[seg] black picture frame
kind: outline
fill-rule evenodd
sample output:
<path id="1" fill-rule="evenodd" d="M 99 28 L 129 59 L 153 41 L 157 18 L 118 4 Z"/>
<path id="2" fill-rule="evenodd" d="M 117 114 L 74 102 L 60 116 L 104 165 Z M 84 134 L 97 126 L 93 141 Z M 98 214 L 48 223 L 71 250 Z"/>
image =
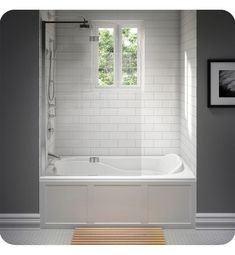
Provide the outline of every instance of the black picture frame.
<path id="1" fill-rule="evenodd" d="M 234 75 L 235 73 L 235 59 L 208 59 L 207 63 L 208 69 L 208 106 L 209 108 L 228 107 L 235 107 L 235 96 L 225 97 L 220 97 L 219 95 L 220 91 L 219 93 L 220 87 L 219 89 L 220 84 L 219 79 L 220 72 L 221 71 L 217 72 L 221 65 L 221 68 L 225 68 L 222 66 L 228 66 L 229 68 L 229 72 L 234 70 Z M 215 96 L 215 91 L 217 91 L 218 95 L 219 96 Z M 230 70 L 230 69 L 232 65 L 232 70 Z M 221 70 L 226 71 L 226 70 L 221 69 Z"/>

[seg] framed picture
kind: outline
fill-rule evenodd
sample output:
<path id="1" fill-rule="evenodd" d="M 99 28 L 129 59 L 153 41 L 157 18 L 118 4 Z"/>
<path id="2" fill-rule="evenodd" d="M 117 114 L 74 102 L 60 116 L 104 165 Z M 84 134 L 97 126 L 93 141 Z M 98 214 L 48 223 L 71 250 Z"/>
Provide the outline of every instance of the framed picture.
<path id="1" fill-rule="evenodd" d="M 235 107 L 235 59 L 223 60 L 214 60 L 210 59 L 209 61 L 208 59 L 208 107 Z"/>

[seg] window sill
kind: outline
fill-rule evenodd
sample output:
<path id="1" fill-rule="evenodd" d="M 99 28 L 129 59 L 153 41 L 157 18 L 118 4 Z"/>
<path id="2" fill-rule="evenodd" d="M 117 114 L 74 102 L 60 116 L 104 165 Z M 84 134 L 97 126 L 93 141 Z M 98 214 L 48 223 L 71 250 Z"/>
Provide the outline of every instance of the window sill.
<path id="1" fill-rule="evenodd" d="M 121 89 L 126 90 L 131 89 L 129 90 L 137 89 L 141 89 L 141 86 L 139 85 L 128 85 L 124 86 L 126 85 L 117 86 L 113 85 L 105 86 L 100 86 L 96 85 L 95 88 L 100 89 L 115 89 L 113 90 Z"/>

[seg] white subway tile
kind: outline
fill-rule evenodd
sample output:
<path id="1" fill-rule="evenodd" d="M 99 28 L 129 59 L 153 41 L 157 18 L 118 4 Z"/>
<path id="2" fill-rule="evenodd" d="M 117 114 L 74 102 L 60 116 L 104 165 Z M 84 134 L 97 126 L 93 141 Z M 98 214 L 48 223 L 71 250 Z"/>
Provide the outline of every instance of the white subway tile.
<path id="1" fill-rule="evenodd" d="M 110 150 L 109 148 L 110 154 L 111 155 L 122 156 L 126 156 L 128 151 L 128 148 L 111 148 Z"/>
<path id="2" fill-rule="evenodd" d="M 143 100 L 153 100 L 154 98 L 154 94 L 152 93 L 144 93 L 142 97 Z"/>
<path id="3" fill-rule="evenodd" d="M 128 101 L 124 100 L 113 100 L 109 102 L 110 107 L 117 108 L 124 108 L 128 107 Z"/>
<path id="4" fill-rule="evenodd" d="M 128 147 L 126 148 L 130 147 L 128 148 L 132 147 L 135 147 L 135 140 L 118 140 L 118 147 L 125 147 L 123 148 Z"/>
<path id="5" fill-rule="evenodd" d="M 158 100 L 159 101 L 155 100 L 147 100 L 145 101 L 144 102 L 144 107 L 149 107 L 147 108 L 156 107 L 158 108 L 162 106 L 162 102 Z"/>
<path id="6" fill-rule="evenodd" d="M 174 115 L 179 115 L 179 109 L 175 108 L 155 108 L 154 111 L 155 114 L 158 115 L 171 115 L 176 116 Z"/>
<path id="7" fill-rule="evenodd" d="M 142 148 L 127 148 L 127 152 L 126 155 L 133 156 L 141 156 L 142 154 Z"/>
<path id="8" fill-rule="evenodd" d="M 162 123 L 162 120 L 163 116 L 157 116 L 153 115 L 155 116 L 144 116 L 144 123 Z"/>
<path id="9" fill-rule="evenodd" d="M 100 124 L 105 123 L 110 123 L 109 116 L 103 116 L 99 115 L 101 116 L 90 116 L 89 119 L 89 123 L 102 123 Z"/>
<path id="10" fill-rule="evenodd" d="M 90 148 L 84 148 L 86 147 L 81 148 L 76 147 L 72 148 L 72 154 L 69 155 L 73 155 L 77 156 L 75 155 L 82 156 L 87 156 L 91 155 L 91 151 Z"/>
<path id="11" fill-rule="evenodd" d="M 111 92 L 101 91 L 100 94 L 100 100 L 114 100 L 118 99 L 118 95 L 115 93 Z"/>
<path id="12" fill-rule="evenodd" d="M 169 107 L 178 108 L 179 106 L 179 101 L 177 100 L 169 100 L 165 101 L 162 101 L 162 107 Z"/>
<path id="13" fill-rule="evenodd" d="M 177 140 L 173 140 L 171 139 L 169 140 L 159 140 L 155 141 L 155 147 L 166 148 L 175 148 L 177 147 L 178 149 L 179 145 L 179 141 L 177 138 Z"/>
<path id="14" fill-rule="evenodd" d="M 144 148 L 144 155 L 154 155 L 152 156 L 157 155 L 162 155 L 162 149 L 161 148 L 157 148 L 153 147 L 154 148 Z"/>
<path id="15" fill-rule="evenodd" d="M 117 140 L 111 139 L 113 140 L 101 140 L 100 143 L 100 147 L 107 148 L 113 148 L 118 146 Z"/>
<path id="16" fill-rule="evenodd" d="M 111 133 L 109 132 L 89 132 L 87 136 L 85 135 L 84 134 L 84 139 L 98 139 L 96 140 L 110 139 L 111 135 Z"/>
<path id="17" fill-rule="evenodd" d="M 142 136 L 143 138 L 142 132 L 128 132 L 127 135 L 128 139 L 142 139 Z"/>
<path id="18" fill-rule="evenodd" d="M 139 107 L 135 108 L 135 113 L 132 115 L 140 116 L 138 115 L 142 115 L 142 107 Z"/>
<path id="19" fill-rule="evenodd" d="M 127 131 L 125 132 L 131 131 L 135 131 L 136 129 L 136 125 L 134 124 L 129 123 L 127 124 L 118 124 L 118 131 Z"/>
<path id="20" fill-rule="evenodd" d="M 118 124 L 108 124 L 104 123 L 103 125 L 102 123 L 100 127 L 101 131 L 117 131 L 118 129 Z"/>
<path id="21" fill-rule="evenodd" d="M 116 115 L 118 113 L 118 109 L 116 108 L 100 108 L 100 115 Z"/>
<path id="22" fill-rule="evenodd" d="M 67 156 L 74 155 L 73 152 L 73 148 L 69 148 L 66 146 L 62 147 L 56 146 L 56 153 L 58 153 L 60 155 Z M 77 155 L 79 155 L 78 153 Z"/>
<path id="23" fill-rule="evenodd" d="M 117 123 L 118 124 L 123 123 L 127 123 L 128 121 L 128 116 L 121 116 L 118 115 L 114 116 L 110 116 L 110 123 Z"/>
<path id="24" fill-rule="evenodd" d="M 154 115 L 155 111 L 155 108 L 143 108 L 141 111 L 141 115 L 145 115 L 143 116 L 150 115 Z"/>
<path id="25" fill-rule="evenodd" d="M 98 148 L 103 147 L 101 145 L 101 141 L 96 139 L 92 139 L 94 140 L 87 140 L 87 146 L 91 148 Z"/>
<path id="26" fill-rule="evenodd" d="M 142 139 L 144 140 L 140 140 L 140 147 L 148 148 L 149 147 L 154 147 L 154 140 L 151 140 L 147 139 L 149 140 Z"/>
<path id="27" fill-rule="evenodd" d="M 180 119 L 179 120 L 179 116 L 162 116 L 162 123 L 179 123 Z"/>
<path id="28" fill-rule="evenodd" d="M 162 153 L 163 155 L 170 154 L 178 154 L 179 156 L 180 152 L 180 149 L 178 148 L 162 148 Z"/>
<path id="29" fill-rule="evenodd" d="M 101 148 L 90 148 L 90 155 L 99 156 L 105 156 L 112 155 L 111 150 L 110 152 L 110 148 L 105 148 L 99 147 Z"/>
<path id="30" fill-rule="evenodd" d="M 118 93 L 118 99 L 121 100 L 135 100 L 136 98 L 135 97 L 135 93 L 120 93 L 122 92 Z"/>
<path id="31" fill-rule="evenodd" d="M 155 140 L 162 139 L 162 133 L 160 132 L 144 132 L 144 138 L 147 139 Z"/>
<path id="32" fill-rule="evenodd" d="M 118 111 L 118 115 L 135 115 L 135 108 L 119 108 Z"/>
<path id="33" fill-rule="evenodd" d="M 118 132 L 110 132 L 109 135 L 109 139 L 114 139 L 119 140 L 122 139 L 120 140 L 124 139 L 128 139 L 127 138 L 129 139 L 127 132 L 120 132 L 116 131 Z"/>
<path id="34" fill-rule="evenodd" d="M 138 124 L 142 123 L 142 116 L 128 116 L 127 119 L 127 121 L 125 122 L 130 123 L 140 123 Z"/>
<path id="35" fill-rule="evenodd" d="M 108 124 L 102 124 L 102 127 L 101 124 L 92 123 L 92 124 L 87 125 L 87 123 L 84 127 L 84 131 L 107 131 L 105 130 L 106 126 L 106 125 L 110 125 Z M 104 127 L 105 125 L 105 128 Z"/>
<path id="36" fill-rule="evenodd" d="M 162 132 L 162 139 L 166 140 L 170 139 L 169 140 L 173 139 L 176 140 L 178 139 L 179 141 L 179 136 L 180 136 L 179 132 Z"/>
<path id="37" fill-rule="evenodd" d="M 127 105 L 123 107 L 133 107 L 131 108 L 141 107 L 142 103 L 140 100 L 130 100 L 132 101 L 127 101 L 126 104 Z"/>
<path id="38" fill-rule="evenodd" d="M 141 130 L 146 132 L 149 131 L 154 131 L 155 127 L 155 125 L 153 123 L 149 124 L 145 124 L 145 123 L 141 125 Z"/>

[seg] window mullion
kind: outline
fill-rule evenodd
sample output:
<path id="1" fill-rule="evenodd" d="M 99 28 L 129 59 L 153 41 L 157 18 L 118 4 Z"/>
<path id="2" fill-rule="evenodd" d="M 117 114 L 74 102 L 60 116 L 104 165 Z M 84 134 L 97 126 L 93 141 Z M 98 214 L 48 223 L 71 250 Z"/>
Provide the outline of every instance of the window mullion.
<path id="1" fill-rule="evenodd" d="M 115 48 L 116 52 L 115 57 L 115 74 L 116 82 L 116 86 L 119 87 L 121 86 L 121 36 L 120 27 L 118 24 L 116 27 L 116 31 L 115 36 L 116 34 L 116 38 L 115 42 L 116 42 Z"/>

